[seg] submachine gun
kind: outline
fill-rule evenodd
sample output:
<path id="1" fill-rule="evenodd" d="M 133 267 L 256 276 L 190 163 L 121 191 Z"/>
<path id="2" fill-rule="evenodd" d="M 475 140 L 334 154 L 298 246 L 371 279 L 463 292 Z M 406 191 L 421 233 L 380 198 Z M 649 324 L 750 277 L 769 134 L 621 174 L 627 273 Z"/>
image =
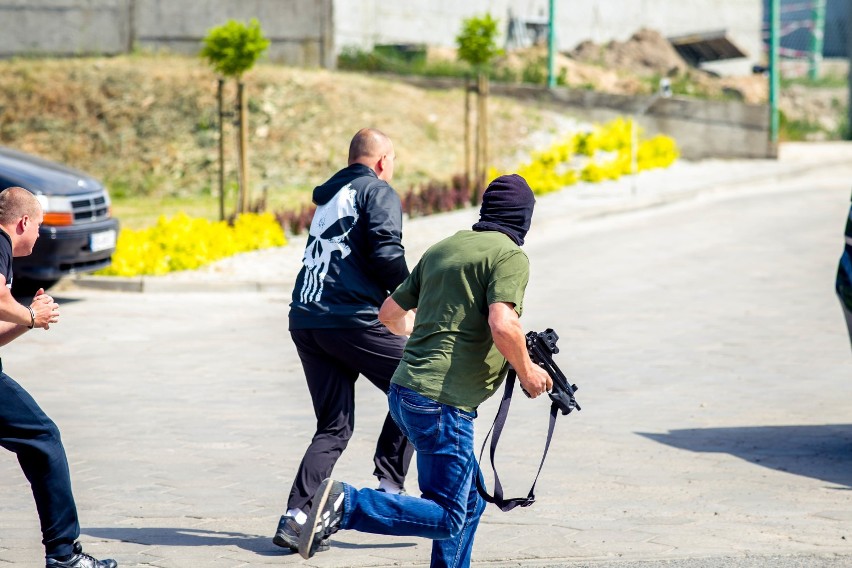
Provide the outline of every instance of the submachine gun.
<path id="1" fill-rule="evenodd" d="M 575 393 L 578 389 L 577 385 L 570 382 L 553 360 L 552 356 L 560 351 L 557 346 L 558 336 L 553 329 L 549 328 L 542 332 L 530 332 L 526 334 L 526 347 L 531 360 L 547 372 L 553 383 L 553 389 L 547 393 L 552 402 L 550 410 L 550 418 L 545 447 L 537 473 L 526 498 L 504 498 L 501 484 L 494 463 L 496 447 L 505 423 L 517 375 L 515 370 L 509 366 L 504 394 L 494 421 L 483 443 L 479 461 L 481 462 L 485 447 L 491 436 L 490 453 L 491 466 L 494 473 L 494 494 L 490 496 L 485 488 L 481 471 L 476 474 L 476 483 L 479 494 L 487 502 L 496 504 L 504 513 L 518 506 L 525 507 L 532 505 L 535 501 L 534 490 L 551 442 L 558 410 L 565 416 L 573 410 L 582 410 L 575 397 Z M 528 397 L 528 393 L 522 388 Z"/>
<path id="2" fill-rule="evenodd" d="M 549 328 L 542 332 L 530 332 L 526 334 L 526 343 L 528 352 L 532 361 L 544 369 L 549 375 L 553 382 L 553 388 L 547 395 L 565 416 L 575 409 L 582 410 L 575 398 L 575 393 L 578 389 L 577 385 L 571 384 L 553 360 L 552 355 L 558 353 L 559 349 L 556 344 L 559 337 L 553 329 Z M 528 397 L 528 393 L 524 391 Z"/>

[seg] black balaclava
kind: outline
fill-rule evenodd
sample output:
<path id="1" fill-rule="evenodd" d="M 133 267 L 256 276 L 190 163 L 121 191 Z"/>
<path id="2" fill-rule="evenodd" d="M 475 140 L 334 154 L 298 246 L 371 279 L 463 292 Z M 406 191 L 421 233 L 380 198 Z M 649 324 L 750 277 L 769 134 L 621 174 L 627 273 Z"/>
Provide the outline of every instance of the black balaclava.
<path id="1" fill-rule="evenodd" d="M 497 178 L 491 182 L 484 192 L 480 213 L 480 220 L 471 228 L 475 231 L 499 231 L 510 237 L 517 245 L 522 246 L 524 242 L 524 238 L 530 227 L 535 201 L 534 195 L 524 178 L 516 174 L 509 174 Z"/>

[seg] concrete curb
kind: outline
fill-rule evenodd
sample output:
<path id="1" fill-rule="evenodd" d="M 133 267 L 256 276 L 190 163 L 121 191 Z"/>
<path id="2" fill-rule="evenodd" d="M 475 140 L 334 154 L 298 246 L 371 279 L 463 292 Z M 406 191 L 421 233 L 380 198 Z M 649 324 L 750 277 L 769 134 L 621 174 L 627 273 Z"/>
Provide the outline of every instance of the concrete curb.
<path id="1" fill-rule="evenodd" d="M 74 288 L 119 292 L 142 293 L 178 293 L 195 292 L 218 293 L 290 293 L 290 284 L 285 282 L 268 282 L 244 280 L 193 281 L 173 280 L 163 280 L 156 277 L 119 277 L 79 275 L 63 280 L 61 290 L 66 290 Z"/>

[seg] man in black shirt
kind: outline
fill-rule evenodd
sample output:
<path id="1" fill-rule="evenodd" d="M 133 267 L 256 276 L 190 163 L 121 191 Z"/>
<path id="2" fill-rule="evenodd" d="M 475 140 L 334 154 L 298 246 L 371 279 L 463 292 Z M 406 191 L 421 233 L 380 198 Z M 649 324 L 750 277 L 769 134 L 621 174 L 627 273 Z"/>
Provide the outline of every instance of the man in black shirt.
<path id="1" fill-rule="evenodd" d="M 98 560 L 82 552 L 82 547 L 76 540 L 79 536 L 79 523 L 72 491 L 68 464 L 58 428 L 24 389 L 3 372 L 0 364 L 0 445 L 16 454 L 24 474 L 30 482 L 38 511 L 45 550 L 47 568 L 116 568 L 115 560 Z M 28 308 L 18 303 L 11 294 L 13 257 L 30 255 L 38 237 L 43 215 L 39 201 L 28 191 L 18 186 L 0 192 L 0 346 L 5 345 L 34 328 L 49 329 L 50 325 L 59 321 L 59 306 L 50 296 L 40 289 Z"/>
<path id="2" fill-rule="evenodd" d="M 354 384 L 360 374 L 386 393 L 403 352 L 406 338 L 393 335 L 378 320 L 379 307 L 387 297 L 409 274 L 401 241 L 402 210 L 399 196 L 389 184 L 393 176 L 395 153 L 391 140 L 378 130 L 366 128 L 356 133 L 350 144 L 348 166 L 314 189 L 313 200 L 317 207 L 312 221 L 301 268 L 294 287 L 289 318 L 289 329 L 304 369 L 317 420 L 316 431 L 299 466 L 288 500 L 286 513 L 281 517 L 273 542 L 294 551 L 298 549 L 299 534 L 317 487 L 329 475 L 352 435 L 354 427 Z M 374 460 L 380 490 L 390 493 L 401 493 L 413 452 L 411 445 L 388 414 L 378 440 Z"/>

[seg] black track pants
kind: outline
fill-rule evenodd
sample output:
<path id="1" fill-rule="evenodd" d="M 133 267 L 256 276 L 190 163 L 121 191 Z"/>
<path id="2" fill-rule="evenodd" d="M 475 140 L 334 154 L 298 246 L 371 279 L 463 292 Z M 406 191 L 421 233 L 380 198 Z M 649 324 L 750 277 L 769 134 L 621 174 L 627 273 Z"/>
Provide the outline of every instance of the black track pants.
<path id="1" fill-rule="evenodd" d="M 391 378 L 401 358 L 406 338 L 393 335 L 382 324 L 365 328 L 334 329 L 291 330 L 291 335 L 302 363 L 317 419 L 316 431 L 298 469 L 288 500 L 288 508 L 299 508 L 307 512 L 312 498 L 321 481 L 330 476 L 336 462 L 351 438 L 354 427 L 354 384 L 360 374 L 387 394 Z M 374 475 L 402 485 L 408 470 L 413 453 L 413 448 L 388 413 L 379 437 L 374 458 L 375 468 Z"/>

